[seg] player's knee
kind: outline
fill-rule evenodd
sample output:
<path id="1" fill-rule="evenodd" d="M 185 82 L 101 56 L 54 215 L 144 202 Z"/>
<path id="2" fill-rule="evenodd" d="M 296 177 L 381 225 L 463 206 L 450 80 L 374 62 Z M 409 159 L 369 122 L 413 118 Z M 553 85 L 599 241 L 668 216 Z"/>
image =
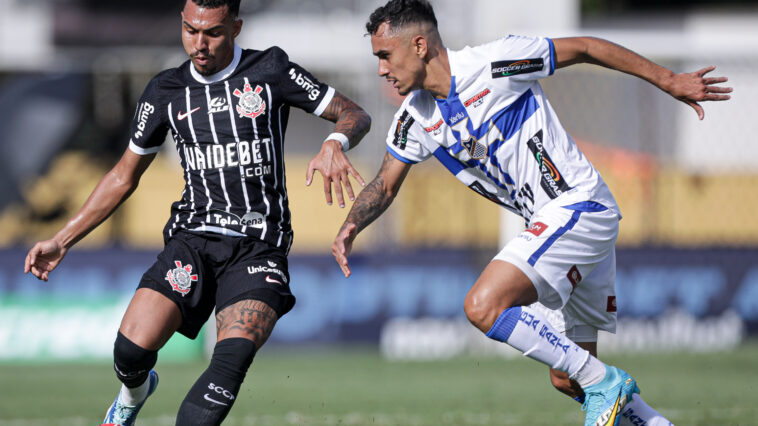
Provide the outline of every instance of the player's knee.
<path id="1" fill-rule="evenodd" d="M 114 369 L 119 380 L 127 386 L 131 388 L 139 386 L 147 379 L 149 372 L 154 366 L 157 360 L 157 351 L 153 351 L 142 348 L 118 332 L 116 340 L 114 344 Z"/>
<path id="2" fill-rule="evenodd" d="M 491 328 L 498 316 L 503 311 L 496 306 L 491 298 L 487 297 L 483 292 L 472 290 L 467 295 L 464 301 L 464 311 L 469 321 L 475 326 L 485 333 Z"/>

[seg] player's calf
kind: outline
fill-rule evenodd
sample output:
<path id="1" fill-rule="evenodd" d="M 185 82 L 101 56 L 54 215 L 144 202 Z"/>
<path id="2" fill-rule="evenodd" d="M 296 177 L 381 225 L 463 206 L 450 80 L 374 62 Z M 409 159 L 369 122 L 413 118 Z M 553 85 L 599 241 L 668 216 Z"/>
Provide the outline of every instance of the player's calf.
<path id="1" fill-rule="evenodd" d="M 217 342 L 209 366 L 195 383 L 181 404 L 176 421 L 176 426 L 205 426 L 220 425 L 231 409 L 237 397 L 238 392 L 255 355 L 257 347 L 253 341 L 245 338 L 229 338 Z"/>

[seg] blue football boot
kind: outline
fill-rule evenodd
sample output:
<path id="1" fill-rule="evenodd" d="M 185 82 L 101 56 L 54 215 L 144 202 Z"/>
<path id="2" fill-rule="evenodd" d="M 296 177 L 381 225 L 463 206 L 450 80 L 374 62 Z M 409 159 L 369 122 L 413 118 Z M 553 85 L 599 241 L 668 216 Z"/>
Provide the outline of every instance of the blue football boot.
<path id="1" fill-rule="evenodd" d="M 151 370 L 147 379 L 149 382 L 147 395 L 144 400 L 135 406 L 128 406 L 124 404 L 121 398 L 121 391 L 119 393 L 110 407 L 103 422 L 105 424 L 111 424 L 123 426 L 132 426 L 135 422 L 138 413 L 147 399 L 156 389 L 159 381 L 158 374 L 153 370 Z"/>
<path id="2" fill-rule="evenodd" d="M 584 426 L 618 426 L 623 408 L 632 398 L 632 394 L 640 392 L 636 382 L 629 374 L 622 370 L 612 366 L 606 366 L 606 375 L 599 383 L 585 387 L 585 401 L 582 408 L 586 413 Z"/>

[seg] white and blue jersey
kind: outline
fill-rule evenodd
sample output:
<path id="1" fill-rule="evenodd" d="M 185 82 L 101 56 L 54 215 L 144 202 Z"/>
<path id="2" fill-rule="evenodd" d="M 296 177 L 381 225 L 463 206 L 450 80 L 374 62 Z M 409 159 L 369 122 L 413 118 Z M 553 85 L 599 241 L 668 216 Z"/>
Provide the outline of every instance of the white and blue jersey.
<path id="1" fill-rule="evenodd" d="M 553 200 L 563 206 L 588 201 L 600 203 L 620 216 L 617 204 L 598 172 L 579 150 L 559 121 L 537 80 L 553 74 L 555 67 L 555 54 L 552 39 L 508 36 L 486 44 L 448 52 L 452 77 L 450 91 L 446 99 L 435 99 L 427 90 L 414 91 L 407 97 L 397 113 L 387 139 L 388 151 L 399 160 L 408 163 L 416 163 L 434 156 L 463 183 L 485 197 L 522 216 L 529 223 L 534 213 Z"/>

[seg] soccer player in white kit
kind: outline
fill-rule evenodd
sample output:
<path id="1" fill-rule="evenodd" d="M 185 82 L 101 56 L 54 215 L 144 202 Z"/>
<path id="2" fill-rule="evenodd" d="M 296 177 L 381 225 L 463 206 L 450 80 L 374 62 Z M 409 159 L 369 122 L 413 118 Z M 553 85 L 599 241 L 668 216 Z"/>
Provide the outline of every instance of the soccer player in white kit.
<path id="1" fill-rule="evenodd" d="M 550 367 L 554 387 L 584 403 L 585 425 L 671 424 L 640 398 L 635 380 L 624 371 L 596 359 L 597 330 L 615 331 L 615 245 L 621 213 L 606 184 L 560 123 L 537 80 L 551 75 L 555 69 L 582 62 L 593 63 L 641 77 L 694 108 L 702 120 L 704 114 L 699 101 L 728 99 L 731 89 L 714 85 L 727 79 L 704 77 L 713 67 L 679 75 L 619 46 L 603 40 L 585 37 L 557 39 L 509 36 L 478 46 L 452 51 L 443 47 L 432 8 L 425 0 L 392 0 L 372 14 L 367 25 L 374 55 L 379 59 L 379 75 L 386 78 L 405 97 L 387 137 L 387 154 L 376 178 L 360 193 L 331 249 L 346 278 L 351 273 L 347 259 L 355 236 L 389 206 L 412 165 L 434 156 L 466 186 L 524 218 L 528 228 L 499 252 L 476 281 L 463 302 L 467 318 L 487 336 L 510 345 Z"/>

